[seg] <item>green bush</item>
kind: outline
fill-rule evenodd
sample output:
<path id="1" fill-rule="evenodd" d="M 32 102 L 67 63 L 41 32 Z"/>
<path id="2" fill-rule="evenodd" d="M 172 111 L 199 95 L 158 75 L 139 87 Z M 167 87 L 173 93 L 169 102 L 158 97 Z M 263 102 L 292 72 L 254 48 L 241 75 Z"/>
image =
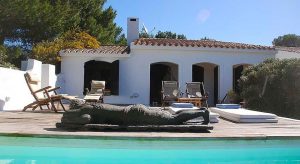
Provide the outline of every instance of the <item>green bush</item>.
<path id="1" fill-rule="evenodd" d="M 300 119 L 300 59 L 286 59 L 282 60 L 276 59 L 268 59 L 262 63 L 255 66 L 250 67 L 244 71 L 239 81 L 242 90 L 241 95 L 245 100 L 248 108 L 255 110 L 269 112 L 274 113 L 281 116 L 293 118 Z"/>
<path id="2" fill-rule="evenodd" d="M 21 48 L 17 47 L 10 47 L 0 46 L 0 67 L 12 68 L 16 69 L 21 67 L 21 61 L 25 59 L 26 57 L 25 52 L 23 52 Z"/>

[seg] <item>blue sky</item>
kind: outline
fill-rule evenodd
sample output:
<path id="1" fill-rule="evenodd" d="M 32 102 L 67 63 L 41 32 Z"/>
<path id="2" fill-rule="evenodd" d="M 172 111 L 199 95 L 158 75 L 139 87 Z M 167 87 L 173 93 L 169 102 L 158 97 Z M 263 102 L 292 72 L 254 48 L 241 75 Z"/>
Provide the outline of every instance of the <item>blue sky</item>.
<path id="1" fill-rule="evenodd" d="M 105 7 L 112 6 L 117 12 L 116 23 L 123 28 L 123 32 L 126 34 L 127 27 L 127 17 L 138 17 L 140 20 L 140 29 L 143 22 L 150 32 L 155 26 L 154 35 L 158 31 L 170 31 L 186 35 L 188 39 L 200 39 L 206 36 L 217 40 L 247 43 L 252 44 L 271 45 L 273 39 L 281 35 L 292 33 L 300 36 L 300 0 L 204 0 L 151 0 L 147 1 L 143 0 L 107 0 Z"/>

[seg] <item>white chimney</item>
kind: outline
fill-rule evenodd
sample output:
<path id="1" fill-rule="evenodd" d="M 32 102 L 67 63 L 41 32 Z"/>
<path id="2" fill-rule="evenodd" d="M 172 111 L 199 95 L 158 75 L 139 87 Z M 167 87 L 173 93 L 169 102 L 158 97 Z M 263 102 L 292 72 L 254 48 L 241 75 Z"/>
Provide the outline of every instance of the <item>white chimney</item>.
<path id="1" fill-rule="evenodd" d="M 139 38 L 139 18 L 127 18 L 127 43 L 130 47 L 130 43 Z"/>

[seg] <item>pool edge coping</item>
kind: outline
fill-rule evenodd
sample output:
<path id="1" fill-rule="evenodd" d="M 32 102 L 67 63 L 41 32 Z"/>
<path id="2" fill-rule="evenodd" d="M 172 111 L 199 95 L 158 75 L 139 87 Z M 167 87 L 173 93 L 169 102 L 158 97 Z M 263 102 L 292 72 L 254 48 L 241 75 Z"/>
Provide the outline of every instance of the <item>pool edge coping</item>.
<path id="1" fill-rule="evenodd" d="M 46 138 L 52 138 L 73 139 L 108 139 L 106 138 L 115 139 L 132 139 L 136 138 L 143 139 L 168 139 L 189 140 L 215 140 L 219 139 L 224 140 L 276 140 L 280 139 L 289 140 L 300 140 L 300 136 L 225 136 L 205 137 L 201 136 L 197 137 L 191 136 L 175 136 L 177 137 L 171 136 L 141 136 L 135 135 L 137 136 L 121 135 L 77 135 L 57 134 L 43 134 L 23 133 L 1 133 L 0 131 L 0 136 L 13 137 L 25 137 Z"/>

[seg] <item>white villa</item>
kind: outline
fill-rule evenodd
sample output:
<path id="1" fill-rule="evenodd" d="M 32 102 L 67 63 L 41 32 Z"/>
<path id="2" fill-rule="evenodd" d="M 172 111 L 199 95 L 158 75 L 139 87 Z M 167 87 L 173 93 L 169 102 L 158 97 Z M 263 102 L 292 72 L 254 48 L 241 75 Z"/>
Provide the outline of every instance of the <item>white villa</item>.
<path id="1" fill-rule="evenodd" d="M 237 80 L 240 76 L 243 69 L 250 65 L 258 64 L 268 58 L 291 58 L 300 56 L 298 49 L 281 48 L 248 44 L 205 40 L 188 40 L 166 39 L 139 38 L 139 18 L 128 18 L 127 23 L 127 32 L 128 46 L 107 46 L 103 45 L 98 49 L 68 49 L 60 52 L 62 59 L 61 72 L 63 76 L 65 85 L 64 90 L 67 94 L 83 96 L 84 88 L 88 88 L 91 80 L 102 80 L 106 81 L 106 89 L 110 90 L 111 95 L 104 97 L 104 103 L 123 104 L 129 104 L 140 103 L 150 105 L 154 102 L 160 102 L 160 97 L 161 81 L 166 80 L 179 81 L 181 92 L 185 92 L 185 83 L 195 81 L 203 81 L 207 92 L 209 92 L 209 104 L 213 105 L 223 98 L 229 90 L 236 88 Z"/>
<path id="2" fill-rule="evenodd" d="M 214 106 L 218 100 L 222 100 L 228 91 L 232 89 L 237 89 L 237 80 L 240 76 L 243 69 L 248 66 L 260 63 L 268 58 L 300 58 L 300 48 L 274 47 L 207 40 L 188 40 L 139 38 L 139 18 L 128 18 L 127 22 L 128 24 L 127 32 L 128 46 L 107 46 L 103 45 L 98 49 L 72 49 L 62 50 L 60 54 L 62 58 L 61 74 L 55 76 L 55 66 L 31 59 L 27 61 L 22 62 L 22 71 L 0 67 L 0 111 L 5 110 L 20 110 L 26 105 L 33 101 L 33 97 L 30 93 L 24 79 L 24 72 L 31 72 L 41 76 L 41 87 L 52 86 L 61 86 L 61 93 L 65 93 L 71 95 L 76 95 L 83 98 L 83 93 L 85 88 L 89 88 L 91 80 L 102 80 L 106 81 L 106 89 L 110 91 L 110 95 L 104 96 L 104 103 L 123 104 L 130 104 L 141 103 L 147 105 L 151 105 L 155 102 L 160 103 L 161 99 L 161 81 L 166 80 L 179 81 L 181 92 L 185 92 L 185 88 L 186 82 L 199 81 L 204 83 L 206 91 L 209 92 L 209 105 Z"/>

